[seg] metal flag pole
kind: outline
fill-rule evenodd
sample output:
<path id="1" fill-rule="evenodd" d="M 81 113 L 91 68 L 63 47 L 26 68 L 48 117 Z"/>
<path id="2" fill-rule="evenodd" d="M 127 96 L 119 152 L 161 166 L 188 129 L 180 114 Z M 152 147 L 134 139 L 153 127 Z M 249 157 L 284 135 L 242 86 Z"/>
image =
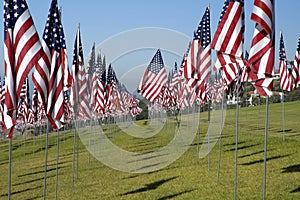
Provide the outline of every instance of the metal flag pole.
<path id="1" fill-rule="evenodd" d="M 208 145 L 207 144 L 208 150 L 208 171 L 210 171 L 210 100 L 208 100 L 208 121 L 207 119 L 208 126 L 208 130 L 207 137 L 208 137 L 207 141 Z"/>
<path id="2" fill-rule="evenodd" d="M 57 136 L 56 149 L 56 190 L 55 188 L 56 194 L 56 200 L 58 199 L 58 169 L 59 153 L 59 131 L 55 131 L 57 132 Z"/>
<path id="3" fill-rule="evenodd" d="M 282 90 L 281 100 L 282 104 L 282 140 L 285 141 L 285 116 L 284 111 L 285 113 L 284 104 L 284 91 Z"/>
<path id="4" fill-rule="evenodd" d="M 199 103 L 198 110 L 199 108 L 198 113 L 198 118 L 199 122 L 198 122 L 197 137 L 197 148 L 196 157 L 197 155 L 196 160 L 197 158 L 196 163 L 199 164 L 199 153 L 200 137 L 200 125 L 201 119 L 200 121 L 201 113 L 201 103 Z"/>
<path id="5" fill-rule="evenodd" d="M 49 126 L 49 121 L 47 120 L 46 138 L 45 155 L 44 171 L 44 188 L 43 199 L 45 200 L 46 198 L 47 182 L 46 183 L 47 177 L 47 169 L 48 153 L 48 144 L 49 140 L 48 142 Z"/>
<path id="6" fill-rule="evenodd" d="M 262 198 L 263 200 L 266 199 L 266 172 L 267 168 L 266 170 L 267 154 L 267 140 L 268 136 L 269 122 L 269 96 L 267 96 L 266 99 L 266 111 L 265 128 L 264 145 L 264 167 L 263 184 L 263 191 Z"/>
<path id="7" fill-rule="evenodd" d="M 76 146 L 77 142 L 77 130 L 76 132 L 77 125 L 77 121 L 75 118 L 74 123 L 74 127 L 75 125 L 74 129 L 73 144 L 73 149 L 72 164 L 72 187 L 74 190 L 74 186 L 75 172 L 75 159 L 77 144 Z"/>
<path id="8" fill-rule="evenodd" d="M 239 91 L 241 82 L 240 80 L 241 76 L 240 72 L 237 77 L 237 81 L 236 98 L 236 118 L 235 122 L 236 128 L 236 133 L 235 150 L 235 158 L 234 175 L 234 200 L 236 200 L 237 188 L 237 179 L 238 165 L 237 167 L 238 159 L 238 147 L 239 129 L 238 119 L 239 115 Z"/>
<path id="9" fill-rule="evenodd" d="M 220 127 L 219 145 L 218 158 L 218 165 L 217 174 L 216 183 L 217 185 L 219 181 L 221 162 L 220 164 L 221 156 L 222 140 L 222 132 L 223 126 L 222 128 L 223 123 L 224 111 L 224 100 L 225 92 L 223 89 L 222 95 L 223 99 L 222 97 L 221 108 L 222 112 L 221 116 Z"/>
<path id="10" fill-rule="evenodd" d="M 9 155 L 8 170 L 8 200 L 10 200 L 11 194 L 11 177 L 12 161 L 12 138 L 9 138 Z"/>
<path id="11" fill-rule="evenodd" d="M 260 127 L 260 113 L 261 99 L 260 95 L 259 94 L 258 103 L 258 110 L 257 125 L 257 130 L 256 134 L 258 134 L 258 131 Z"/>

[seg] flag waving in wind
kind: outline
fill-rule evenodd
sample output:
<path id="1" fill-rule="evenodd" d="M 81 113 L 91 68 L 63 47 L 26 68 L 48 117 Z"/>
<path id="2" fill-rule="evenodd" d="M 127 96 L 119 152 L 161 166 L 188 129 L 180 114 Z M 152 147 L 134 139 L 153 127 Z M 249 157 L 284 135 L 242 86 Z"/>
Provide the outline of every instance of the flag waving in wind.
<path id="1" fill-rule="evenodd" d="M 280 32 L 280 42 L 279 57 L 279 61 L 280 79 L 280 83 L 281 89 L 287 91 L 291 91 L 291 76 L 290 76 L 287 64 L 287 60 L 285 50 L 283 36 L 282 32 Z"/>
<path id="2" fill-rule="evenodd" d="M 5 130 L 13 127 L 14 121 L 11 117 L 13 117 L 13 110 L 15 110 L 21 90 L 23 84 L 30 71 L 36 63 L 43 53 L 39 38 L 27 5 L 26 0 L 4 0 L 4 50 L 5 72 L 6 87 L 5 108 L 4 118 L 5 120 Z M 12 136 L 13 128 L 7 137 L 11 138 Z"/>
<path id="3" fill-rule="evenodd" d="M 273 83 L 274 65 L 274 58 L 275 50 L 274 52 L 275 44 L 275 25 L 274 0 L 254 0 L 254 7 L 251 15 L 251 19 L 256 23 L 255 29 L 249 54 L 249 58 L 246 71 L 248 81 L 252 81 L 258 93 L 263 96 L 271 96 L 272 94 Z M 245 81 L 245 78 L 242 80 Z"/>
<path id="4" fill-rule="evenodd" d="M 227 86 L 236 79 L 238 73 L 240 68 L 245 66 L 243 55 L 244 31 L 244 0 L 225 0 L 222 13 L 221 14 L 221 18 L 217 29 L 212 42 L 212 49 L 215 49 L 217 52 L 217 60 L 214 68 L 223 70 L 223 78 Z"/>
<path id="5" fill-rule="evenodd" d="M 158 49 L 147 68 L 141 80 L 137 90 L 140 94 L 151 102 L 155 102 L 154 101 L 159 95 L 163 88 L 164 87 L 166 87 L 168 78 L 167 75 L 164 65 L 160 50 Z"/>
<path id="6" fill-rule="evenodd" d="M 43 42 L 44 56 L 40 59 L 33 76 L 33 81 L 36 87 L 41 95 L 44 105 L 47 109 L 46 110 L 48 119 L 52 126 L 54 130 L 59 129 L 63 125 L 65 121 L 64 116 L 64 87 L 70 87 L 72 79 L 68 69 L 67 58 L 66 46 L 64 36 L 63 27 L 61 21 L 60 14 L 57 3 L 57 0 L 52 0 L 51 6 L 48 14 L 48 18 L 46 24 L 43 36 Z"/>

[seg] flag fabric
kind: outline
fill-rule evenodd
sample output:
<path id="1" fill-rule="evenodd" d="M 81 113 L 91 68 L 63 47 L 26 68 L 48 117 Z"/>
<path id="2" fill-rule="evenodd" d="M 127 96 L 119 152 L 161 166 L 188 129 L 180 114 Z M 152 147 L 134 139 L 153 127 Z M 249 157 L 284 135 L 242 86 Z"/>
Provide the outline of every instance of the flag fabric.
<path id="1" fill-rule="evenodd" d="M 299 87 L 300 83 L 299 67 L 300 65 L 300 37 L 299 35 L 297 47 L 294 59 L 292 73 L 292 90 L 294 90 Z"/>
<path id="2" fill-rule="evenodd" d="M 274 4 L 274 0 L 254 0 L 254 7 L 251 15 L 251 19 L 256 23 L 253 37 L 249 54 L 249 58 L 245 74 L 242 81 L 252 81 L 254 86 L 257 90 L 259 94 L 263 96 L 267 96 L 272 95 L 272 83 L 274 71 L 274 58 L 275 50 L 274 52 L 275 44 L 275 33 Z"/>
<path id="3" fill-rule="evenodd" d="M 38 105 L 39 107 L 38 98 L 38 92 L 36 88 L 34 87 L 32 95 L 31 108 L 33 116 L 33 122 L 36 123 L 38 119 Z"/>
<path id="4" fill-rule="evenodd" d="M 286 55 L 284 43 L 283 36 L 282 32 L 280 32 L 280 41 L 279 58 L 279 62 L 280 80 L 280 85 L 282 90 L 287 91 L 291 91 L 291 87 L 290 76 L 287 64 L 287 60 Z"/>
<path id="5" fill-rule="evenodd" d="M 90 101 L 88 94 L 88 84 L 87 82 L 88 72 L 84 65 L 83 49 L 81 41 L 81 37 L 80 28 L 79 26 L 77 30 L 74 46 L 73 57 L 72 73 L 73 71 L 73 86 L 72 90 L 73 98 L 72 97 L 73 103 L 72 102 L 75 113 L 79 112 L 78 113 L 79 117 L 83 118 L 84 119 L 91 119 L 92 115 L 89 103 Z M 77 107 L 78 104 L 78 109 Z"/>
<path id="6" fill-rule="evenodd" d="M 161 92 L 164 86 L 165 88 L 168 80 L 166 71 L 165 69 L 161 53 L 159 49 L 158 49 L 147 68 L 140 82 L 137 90 L 140 94 L 151 102 L 154 102 Z"/>
<path id="7" fill-rule="evenodd" d="M 211 8 L 207 7 L 200 22 L 197 30 L 194 34 L 194 38 L 191 43 L 187 56 L 184 60 L 181 71 L 188 84 L 192 87 L 196 87 L 196 92 L 201 91 L 211 74 L 211 42 L 210 19 L 210 9 Z"/>
<path id="8" fill-rule="evenodd" d="M 16 108 L 22 85 L 30 71 L 36 63 L 42 54 L 42 49 L 37 32 L 27 5 L 26 0 L 4 0 L 4 51 L 5 73 L 6 84 L 5 111 L 9 113 L 4 113 L 5 125 L 4 131 L 14 126 L 14 120 L 10 118 L 13 117 L 13 110 Z M 11 138 L 12 136 L 13 129 L 11 129 L 8 137 Z"/>
<path id="9" fill-rule="evenodd" d="M 48 17 L 44 31 L 42 45 L 43 45 L 44 55 L 40 60 L 33 75 L 33 81 L 38 90 L 41 95 L 46 111 L 48 119 L 54 130 L 57 130 L 62 127 L 65 122 L 64 107 L 64 96 L 63 92 L 65 87 L 70 87 L 72 82 L 72 78 L 69 72 L 67 58 L 67 53 L 66 49 L 65 38 L 60 14 L 57 3 L 57 0 L 52 0 L 52 2 L 49 10 Z"/>
<path id="10" fill-rule="evenodd" d="M 106 102 L 105 106 L 106 111 L 105 112 L 106 116 L 112 116 L 123 113 L 126 110 L 124 104 L 121 93 L 121 85 L 118 80 L 116 74 L 111 65 L 109 65 L 108 70 L 107 76 L 106 93 Z"/>
<path id="11" fill-rule="evenodd" d="M 219 23 L 216 32 L 212 41 L 211 48 L 216 50 L 217 54 L 217 60 L 215 64 L 215 69 L 221 69 L 223 72 L 223 79 L 225 80 L 225 84 L 228 85 L 235 80 L 239 71 L 241 67 L 245 66 L 243 55 L 244 31 L 244 0 L 225 0 Z"/>
<path id="12" fill-rule="evenodd" d="M 99 78 L 97 94 L 97 106 L 96 104 L 98 114 L 103 115 L 105 110 L 105 93 L 106 75 L 106 67 L 104 62 L 99 63 Z M 99 60 L 100 62 L 100 59 Z"/>
<path id="13" fill-rule="evenodd" d="M 20 100 L 18 104 L 17 111 L 17 119 L 21 120 L 22 123 L 25 127 L 28 123 L 29 111 L 29 84 L 28 79 L 27 77 L 23 84 L 21 89 L 20 96 Z"/>

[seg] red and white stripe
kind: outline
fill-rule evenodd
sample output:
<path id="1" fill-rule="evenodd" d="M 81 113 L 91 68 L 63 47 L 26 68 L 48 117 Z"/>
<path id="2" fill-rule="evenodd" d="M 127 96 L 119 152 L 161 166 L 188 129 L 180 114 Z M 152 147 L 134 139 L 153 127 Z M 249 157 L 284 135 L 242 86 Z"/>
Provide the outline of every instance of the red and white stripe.
<path id="1" fill-rule="evenodd" d="M 4 63 L 5 71 L 6 91 L 4 117 L 5 124 L 4 131 L 11 128 L 10 132 L 8 136 L 10 139 L 12 137 L 14 121 L 12 118 L 13 112 L 16 108 L 22 85 L 28 75 L 28 74 L 43 53 L 42 50 L 38 35 L 36 30 L 25 0 L 22 1 L 23 6 L 20 10 L 16 9 L 11 9 L 15 3 L 21 3 L 15 1 L 9 0 L 11 1 L 4 1 Z M 22 11 L 17 13 L 17 11 L 23 10 Z M 15 21 L 11 19 L 16 18 Z"/>
<path id="2" fill-rule="evenodd" d="M 299 67 L 300 65 L 300 38 L 299 36 L 298 41 L 297 48 L 294 59 L 292 71 L 292 90 L 294 90 L 299 87 L 300 83 Z"/>
<path id="3" fill-rule="evenodd" d="M 254 0 L 254 7 L 253 11 L 251 15 L 251 19 L 256 22 L 255 29 L 250 50 L 248 63 L 246 71 L 248 80 L 244 77 L 241 79 L 244 81 L 253 81 L 256 88 L 259 87 L 263 87 L 257 92 L 262 92 L 261 94 L 262 96 L 271 94 L 272 87 L 272 83 L 274 71 L 274 65 L 275 49 L 274 51 L 275 44 L 274 23 L 275 25 L 274 12 L 274 0 Z M 267 90 L 269 92 L 263 92 Z"/>
<path id="4" fill-rule="evenodd" d="M 230 1 L 226 10 L 223 16 L 220 21 L 217 29 L 211 44 L 211 48 L 217 50 L 217 60 L 215 64 L 215 68 L 216 70 L 220 69 L 223 70 L 223 77 L 227 86 L 236 78 L 238 73 L 239 69 L 245 65 L 243 57 L 244 29 L 244 3 L 237 1 Z"/>

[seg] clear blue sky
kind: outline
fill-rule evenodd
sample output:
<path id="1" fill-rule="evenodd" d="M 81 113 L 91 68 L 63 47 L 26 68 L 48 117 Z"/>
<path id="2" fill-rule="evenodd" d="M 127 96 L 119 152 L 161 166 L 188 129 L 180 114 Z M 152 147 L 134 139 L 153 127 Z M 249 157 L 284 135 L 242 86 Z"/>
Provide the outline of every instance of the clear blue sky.
<path id="1" fill-rule="evenodd" d="M 65 33 L 70 66 L 71 67 L 73 46 L 78 22 L 81 26 L 82 40 L 85 57 L 87 58 L 94 42 L 98 45 L 112 36 L 132 29 L 147 27 L 157 27 L 171 29 L 183 34 L 191 38 L 193 32 L 197 27 L 207 5 L 210 4 L 211 12 L 211 29 L 213 35 L 215 31 L 223 4 L 223 0 L 189 0 L 185 1 L 171 0 L 151 0 L 146 1 L 138 0 L 111 0 L 107 1 L 91 0 L 58 0 L 58 4 L 62 7 L 62 21 Z M 287 56 L 289 60 L 293 59 L 295 54 L 298 37 L 300 34 L 299 14 L 300 6 L 300 1 L 292 0 L 277 0 L 275 5 L 276 23 L 276 64 L 275 68 L 277 68 L 279 31 L 283 31 Z M 42 35 L 47 17 L 51 1 L 49 0 L 27 0 L 29 8 L 40 36 Z M 254 24 L 250 19 L 250 14 L 253 7 L 253 0 L 245 0 L 246 23 L 245 44 L 245 50 L 249 50 Z M 152 50 L 146 60 L 145 64 L 150 61 L 151 57 L 156 51 Z M 0 59 L 3 60 L 3 44 L 1 42 Z M 139 36 L 146 40 L 150 37 L 146 35 Z M 1 69 L 0 74 L 3 75 L 3 64 L 0 64 Z M 182 53 L 186 51 L 187 43 L 182 50 Z M 131 65 L 128 60 L 124 67 Z M 3 42 L 3 27 L 2 29 L 1 39 Z M 3 1 L 1 1 L 0 7 L 3 8 Z M 108 57 L 107 63 L 112 62 Z"/>

